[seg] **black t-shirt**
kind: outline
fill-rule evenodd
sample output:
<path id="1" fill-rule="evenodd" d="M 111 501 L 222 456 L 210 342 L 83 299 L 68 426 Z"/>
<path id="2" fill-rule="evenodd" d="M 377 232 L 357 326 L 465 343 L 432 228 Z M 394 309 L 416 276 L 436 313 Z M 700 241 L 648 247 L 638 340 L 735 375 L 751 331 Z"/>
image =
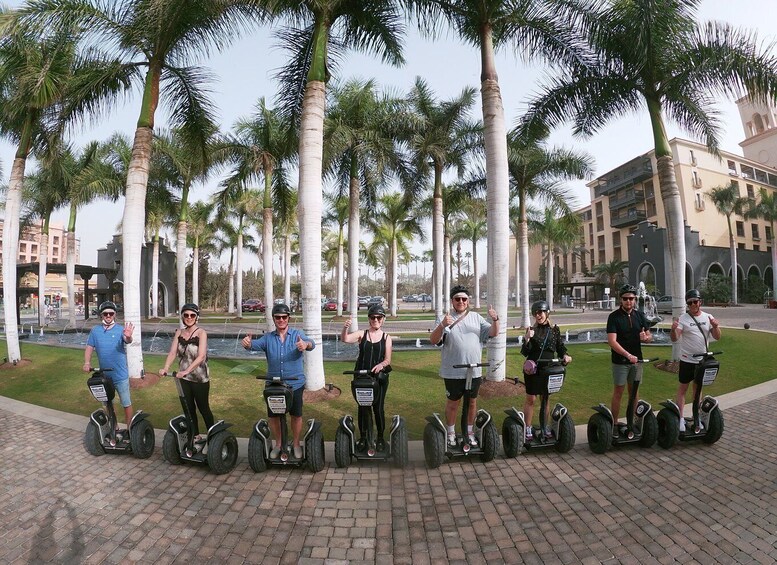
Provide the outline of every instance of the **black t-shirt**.
<path id="1" fill-rule="evenodd" d="M 628 313 L 621 308 L 619 308 L 608 315 L 606 330 L 607 334 L 616 333 L 616 341 L 629 353 L 642 359 L 641 343 L 639 335 L 642 330 L 649 330 L 649 325 L 646 318 L 642 312 L 635 309 Z M 613 350 L 611 354 L 612 363 L 617 364 L 630 364 L 627 358 L 617 353 Z"/>

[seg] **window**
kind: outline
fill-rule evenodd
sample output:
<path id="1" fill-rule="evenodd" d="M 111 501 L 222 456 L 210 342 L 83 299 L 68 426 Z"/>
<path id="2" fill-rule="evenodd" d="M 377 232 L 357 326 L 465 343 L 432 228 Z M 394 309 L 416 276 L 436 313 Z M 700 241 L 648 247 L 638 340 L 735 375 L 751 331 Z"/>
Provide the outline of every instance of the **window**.
<path id="1" fill-rule="evenodd" d="M 744 237 L 744 223 L 741 221 L 736 221 L 736 235 L 739 237 Z"/>
<path id="2" fill-rule="evenodd" d="M 53 245 L 59 245 L 59 236 L 53 236 Z"/>
<path id="3" fill-rule="evenodd" d="M 754 199 L 755 198 L 753 185 L 748 183 L 749 184 L 746 184 L 747 193 L 747 197 L 750 199 Z"/>
<path id="4" fill-rule="evenodd" d="M 765 236 L 767 241 L 772 241 L 772 235 L 771 228 L 770 226 L 766 226 L 765 229 Z"/>
<path id="5" fill-rule="evenodd" d="M 602 202 L 600 201 L 596 203 L 597 230 L 598 231 L 604 231 L 603 209 Z"/>
<path id="6" fill-rule="evenodd" d="M 693 167 L 697 165 L 697 161 L 693 150 L 691 150 L 689 151 L 690 155 L 690 161 Z"/>
<path id="7" fill-rule="evenodd" d="M 731 160 L 728 160 L 727 163 L 729 174 L 733 176 L 737 176 L 737 172 L 736 165 L 735 161 Z"/>
<path id="8" fill-rule="evenodd" d="M 760 251 L 760 245 L 756 244 L 753 245 L 753 250 L 756 251 Z"/>
<path id="9" fill-rule="evenodd" d="M 748 166 L 742 165 L 741 166 L 741 171 L 742 177 L 746 178 L 747 179 L 754 179 L 755 177 L 755 172 L 753 168 Z"/>
<path id="10" fill-rule="evenodd" d="M 704 195 L 701 191 L 696 191 L 694 197 L 696 211 L 703 211 L 705 208 L 705 204 Z"/>
<path id="11" fill-rule="evenodd" d="M 738 249 L 743 250 L 745 249 L 745 244 L 743 243 L 738 243 L 737 246 Z"/>
<path id="12" fill-rule="evenodd" d="M 22 253 L 26 253 L 27 251 L 27 244 L 23 242 L 22 241 L 19 245 L 19 252 Z"/>
<path id="13" fill-rule="evenodd" d="M 620 248 L 621 244 L 621 233 L 619 232 L 614 232 L 613 235 L 613 247 L 618 248 Z"/>
<path id="14" fill-rule="evenodd" d="M 752 238 L 754 240 L 760 240 L 759 227 L 757 224 L 751 224 L 751 228 Z"/>
<path id="15" fill-rule="evenodd" d="M 697 171 L 693 171 L 692 176 L 692 183 L 695 188 L 701 188 L 702 186 L 702 181 L 700 177 L 699 176 Z"/>

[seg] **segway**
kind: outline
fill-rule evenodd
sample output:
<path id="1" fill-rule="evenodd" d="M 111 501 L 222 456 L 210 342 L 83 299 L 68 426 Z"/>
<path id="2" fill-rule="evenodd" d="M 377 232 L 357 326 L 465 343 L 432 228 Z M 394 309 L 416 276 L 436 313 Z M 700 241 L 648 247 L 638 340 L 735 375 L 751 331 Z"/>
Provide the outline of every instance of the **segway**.
<path id="1" fill-rule="evenodd" d="M 633 384 L 627 407 L 627 423 L 618 422 L 618 436 L 614 438 L 612 432 L 615 421 L 609 407 L 602 403 L 592 408 L 595 412 L 589 419 L 587 427 L 587 434 L 589 446 L 594 453 L 602 454 L 611 446 L 617 446 L 631 444 L 638 444 L 642 447 L 651 447 L 656 441 L 658 434 L 658 426 L 656 417 L 652 410 L 652 406 L 644 400 L 640 399 L 635 410 L 634 405 L 640 382 L 638 381 Z M 649 363 L 657 360 L 657 357 L 652 359 L 639 359 L 637 363 Z"/>
<path id="2" fill-rule="evenodd" d="M 134 414 L 128 430 L 118 430 L 116 413 L 113 404 L 115 389 L 112 380 L 105 375 L 110 369 L 91 368 L 93 374 L 87 381 L 88 388 L 95 399 L 103 404 L 103 408 L 93 412 L 87 425 L 84 437 L 84 445 L 87 452 L 95 456 L 100 456 L 106 453 L 116 454 L 131 453 L 137 458 L 144 459 L 152 455 L 155 445 L 155 436 L 153 427 L 148 419 L 148 415 L 140 409 Z"/>
<path id="3" fill-rule="evenodd" d="M 685 418 L 686 426 L 686 431 L 679 431 L 680 410 L 676 403 L 670 399 L 660 404 L 664 407 L 658 413 L 658 444 L 664 448 L 670 448 L 678 441 L 691 441 L 700 440 L 707 444 L 713 444 L 719 440 L 724 430 L 724 419 L 716 398 L 706 395 L 702 401 L 701 396 L 702 387 L 712 385 L 718 373 L 720 364 L 713 356 L 722 354 L 722 351 L 693 354 L 693 357 L 700 359 L 695 375 L 696 382 L 700 383 L 696 390 L 693 401 L 693 418 Z"/>
<path id="4" fill-rule="evenodd" d="M 456 435 L 456 446 L 449 446 L 447 440 L 447 427 L 442 421 L 438 413 L 426 417 L 427 424 L 424 429 L 423 444 L 426 463 L 429 468 L 437 468 L 442 464 L 445 457 L 449 459 L 479 455 L 483 463 L 494 459 L 499 447 L 499 437 L 495 426 L 489 413 L 483 409 L 479 409 L 475 418 L 473 429 L 473 433 L 477 441 L 477 445 L 470 445 L 467 432 L 468 415 L 472 380 L 472 370 L 477 367 L 488 367 L 489 363 L 472 363 L 466 364 L 453 365 L 453 368 L 466 368 L 467 372 L 461 419 L 461 434 Z"/>
<path id="5" fill-rule="evenodd" d="M 398 415 L 393 416 L 389 433 L 389 440 L 381 445 L 376 441 L 373 423 L 373 404 L 379 388 L 378 376 L 366 369 L 355 371 L 344 371 L 343 374 L 355 375 L 351 385 L 352 393 L 358 405 L 359 421 L 365 422 L 366 436 L 363 442 L 357 441 L 355 436 L 356 432 L 353 417 L 345 414 L 340 420 L 335 439 L 335 462 L 338 467 L 347 467 L 353 459 L 364 460 L 392 461 L 396 467 L 405 468 L 408 462 L 408 438 L 405 420 Z"/>
<path id="6" fill-rule="evenodd" d="M 233 425 L 220 420 L 214 423 L 208 430 L 206 439 L 200 442 L 196 441 L 192 432 L 195 415 L 191 414 L 180 379 L 176 377 L 177 372 L 173 372 L 170 376 L 174 379 L 179 397 L 184 413 L 171 419 L 163 440 L 163 455 L 165 460 L 174 465 L 179 465 L 185 462 L 206 465 L 216 474 L 224 474 L 229 472 L 236 466 L 238 455 L 238 444 L 233 432 L 226 430 Z"/>
<path id="7" fill-rule="evenodd" d="M 303 454 L 301 458 L 296 458 L 294 452 L 292 438 L 288 430 L 287 419 L 288 409 L 291 404 L 293 391 L 290 386 L 282 382 L 278 376 L 268 379 L 258 375 L 257 380 L 267 380 L 263 395 L 270 415 L 280 417 L 281 428 L 280 453 L 276 459 L 271 459 L 270 454 L 272 447 L 271 434 L 268 421 L 262 418 L 255 423 L 248 444 L 248 458 L 250 467 L 256 472 L 264 472 L 269 465 L 302 467 L 306 465 L 314 473 L 324 469 L 324 442 L 321 423 L 309 418 L 301 443 Z"/>
<path id="8" fill-rule="evenodd" d="M 541 402 L 539 410 L 540 426 L 539 430 L 533 429 L 533 440 L 525 441 L 525 430 L 526 424 L 524 414 L 514 407 L 504 411 L 507 415 L 502 427 L 503 446 L 506 457 L 514 458 L 520 454 L 522 446 L 528 450 L 555 448 L 558 453 L 566 453 L 572 448 L 575 442 L 575 428 L 573 420 L 566 407 L 557 402 L 550 414 L 550 428 L 552 433 L 552 437 L 545 437 L 544 430 L 546 426 L 545 413 L 549 400 L 549 395 L 559 392 L 562 388 L 566 370 L 560 359 L 538 359 L 537 364 L 537 371 L 539 376 L 547 378 L 547 386 L 545 392 L 541 395 Z"/>

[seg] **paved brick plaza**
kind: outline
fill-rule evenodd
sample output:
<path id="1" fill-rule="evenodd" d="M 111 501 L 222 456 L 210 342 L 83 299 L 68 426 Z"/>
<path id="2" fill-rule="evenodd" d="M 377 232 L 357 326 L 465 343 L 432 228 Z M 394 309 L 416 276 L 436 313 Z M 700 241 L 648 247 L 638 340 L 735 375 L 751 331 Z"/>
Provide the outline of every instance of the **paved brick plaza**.
<path id="1" fill-rule="evenodd" d="M 83 449 L 81 431 L 0 409 L 2 483 L 0 498 L 0 563 L 413 563 L 770 563 L 777 562 L 777 455 L 775 422 L 766 420 L 757 436 L 748 431 L 755 417 L 773 412 L 777 394 L 771 393 L 725 410 L 726 433 L 716 445 L 681 444 L 671 450 L 630 448 L 594 456 L 579 433 L 577 446 L 568 454 L 534 453 L 510 461 L 500 457 L 488 464 L 459 460 L 429 472 L 417 456 L 405 472 L 382 465 L 354 466 L 342 472 L 329 461 L 321 473 L 275 469 L 256 476 L 242 457 L 232 474 L 217 477 L 196 466 L 173 467 L 163 461 L 159 447 L 149 461 L 125 456 L 90 457 Z"/>

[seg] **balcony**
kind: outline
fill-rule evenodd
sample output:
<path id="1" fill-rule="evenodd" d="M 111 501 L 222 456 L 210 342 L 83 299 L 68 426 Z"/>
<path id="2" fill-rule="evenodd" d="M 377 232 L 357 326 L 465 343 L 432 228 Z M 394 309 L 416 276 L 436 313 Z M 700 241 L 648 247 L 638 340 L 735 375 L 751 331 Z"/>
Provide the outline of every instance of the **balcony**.
<path id="1" fill-rule="evenodd" d="M 620 228 L 632 226 L 638 224 L 638 223 L 647 219 L 646 211 L 633 209 L 628 211 L 628 213 L 615 217 L 611 217 L 611 221 L 610 226 L 613 228 Z"/>
<path id="2" fill-rule="evenodd" d="M 651 178 L 654 174 L 650 158 L 645 156 L 641 156 L 634 159 L 598 178 L 595 188 L 595 197 L 613 193 L 621 188 L 642 182 Z"/>
<path id="3" fill-rule="evenodd" d="M 609 203 L 609 209 L 613 211 L 639 203 L 643 203 L 645 194 L 643 190 L 630 190 L 623 194 L 617 198 L 610 198 Z"/>

